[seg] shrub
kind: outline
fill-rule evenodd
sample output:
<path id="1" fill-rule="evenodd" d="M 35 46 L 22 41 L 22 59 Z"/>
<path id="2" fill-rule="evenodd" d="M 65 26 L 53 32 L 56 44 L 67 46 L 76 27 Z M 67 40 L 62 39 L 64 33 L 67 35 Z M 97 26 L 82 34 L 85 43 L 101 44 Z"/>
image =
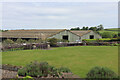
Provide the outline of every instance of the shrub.
<path id="1" fill-rule="evenodd" d="M 30 39 L 26 42 L 29 43 L 35 43 L 37 41 L 33 39 Z"/>
<path id="2" fill-rule="evenodd" d="M 22 79 L 24 80 L 34 80 L 31 76 L 27 76 Z"/>
<path id="3" fill-rule="evenodd" d="M 43 77 L 41 76 L 48 77 L 46 76 L 50 75 L 54 77 L 59 77 L 60 73 L 57 68 L 54 67 L 49 65 L 47 62 L 40 62 L 42 63 L 36 62 L 31 62 L 30 64 L 26 65 L 27 66 L 23 68 L 18 71 L 18 75 L 22 76 L 26 76 L 37 77 Z"/>
<path id="4" fill-rule="evenodd" d="M 60 67 L 59 70 L 61 72 L 68 73 L 72 71 L 68 68 L 64 67 Z"/>
<path id="5" fill-rule="evenodd" d="M 27 40 L 23 40 L 20 38 L 19 37 L 16 41 L 16 43 L 25 43 L 26 41 Z"/>
<path id="6" fill-rule="evenodd" d="M 57 39 L 57 42 L 70 42 L 68 40 L 62 39 Z"/>
<path id="7" fill-rule="evenodd" d="M 116 43 L 113 43 L 110 45 L 115 46 L 119 46 L 120 44 Z"/>
<path id="8" fill-rule="evenodd" d="M 43 43 L 43 40 L 41 39 L 39 39 L 34 42 L 38 43 Z"/>
<path id="9" fill-rule="evenodd" d="M 114 36 L 114 34 L 110 32 L 103 32 L 102 34 L 101 32 L 102 38 L 113 38 Z"/>
<path id="10" fill-rule="evenodd" d="M 13 44 L 14 42 L 14 41 L 10 39 L 7 39 L 3 41 L 3 44 Z"/>
<path id="11" fill-rule="evenodd" d="M 55 38 L 51 38 L 47 40 L 49 41 L 48 42 L 51 44 L 49 45 L 55 47 L 57 44 L 57 39 Z"/>
<path id="12" fill-rule="evenodd" d="M 107 68 L 101 67 L 95 67 L 91 69 L 87 74 L 87 78 L 90 80 L 92 80 L 89 78 L 95 78 L 95 80 L 97 80 L 99 78 L 117 78 L 117 74 L 111 70 Z"/>
<path id="13" fill-rule="evenodd" d="M 25 69 L 19 69 L 18 71 L 18 75 L 21 76 L 26 76 L 26 72 Z"/>

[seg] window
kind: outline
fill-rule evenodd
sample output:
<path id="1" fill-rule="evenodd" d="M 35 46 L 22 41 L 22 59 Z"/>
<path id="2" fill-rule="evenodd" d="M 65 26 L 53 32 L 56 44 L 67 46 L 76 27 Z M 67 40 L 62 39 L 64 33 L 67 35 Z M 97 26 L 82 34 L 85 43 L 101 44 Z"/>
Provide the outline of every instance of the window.
<path id="1" fill-rule="evenodd" d="M 68 40 L 68 35 L 64 35 L 63 38 L 64 40 Z"/>
<path id="2" fill-rule="evenodd" d="M 94 35 L 90 35 L 90 39 L 94 39 Z"/>

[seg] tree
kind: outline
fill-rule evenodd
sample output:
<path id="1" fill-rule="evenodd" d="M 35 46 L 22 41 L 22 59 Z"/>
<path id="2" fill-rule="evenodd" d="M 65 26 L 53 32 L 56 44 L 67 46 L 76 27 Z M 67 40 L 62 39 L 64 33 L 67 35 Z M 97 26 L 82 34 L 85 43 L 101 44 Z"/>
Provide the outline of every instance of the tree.
<path id="1" fill-rule="evenodd" d="M 20 38 L 19 37 L 16 41 L 16 43 L 25 43 L 26 41 L 27 40 L 23 40 Z"/>
<path id="2" fill-rule="evenodd" d="M 86 26 L 86 30 L 89 30 L 88 26 L 87 28 Z"/>
<path id="3" fill-rule="evenodd" d="M 86 27 L 82 26 L 84 27 L 80 30 L 86 30 Z"/>
<path id="4" fill-rule="evenodd" d="M 50 45 L 54 47 L 55 46 L 57 45 L 57 39 L 55 38 L 52 38 L 48 39 L 48 42 L 50 42 Z"/>
<path id="5" fill-rule="evenodd" d="M 37 42 L 33 39 L 30 39 L 29 38 L 28 43 L 34 43 Z"/>
<path id="6" fill-rule="evenodd" d="M 80 30 L 80 28 L 78 27 L 74 28 L 69 29 L 71 30 Z"/>
<path id="7" fill-rule="evenodd" d="M 104 28 L 102 24 L 101 24 L 97 26 L 97 31 L 103 30 Z"/>
<path id="8" fill-rule="evenodd" d="M 14 42 L 14 41 L 10 39 L 7 39 L 3 41 L 3 44 L 13 44 Z"/>
<path id="9" fill-rule="evenodd" d="M 96 31 L 97 29 L 97 27 L 90 27 L 89 30 L 91 30 Z"/>
<path id="10" fill-rule="evenodd" d="M 34 42 L 38 43 L 42 43 L 44 41 L 41 39 L 39 39 Z"/>
<path id="11" fill-rule="evenodd" d="M 101 32 L 102 38 L 113 38 L 113 34 L 110 32 L 103 32 L 102 34 Z"/>

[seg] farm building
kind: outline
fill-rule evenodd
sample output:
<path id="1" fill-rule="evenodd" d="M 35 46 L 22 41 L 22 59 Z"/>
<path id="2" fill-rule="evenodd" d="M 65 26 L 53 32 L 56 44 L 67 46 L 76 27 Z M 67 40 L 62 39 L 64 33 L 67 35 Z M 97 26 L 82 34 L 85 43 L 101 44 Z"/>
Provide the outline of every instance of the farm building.
<path id="1" fill-rule="evenodd" d="M 83 38 L 84 39 L 98 39 L 102 37 L 98 34 L 90 30 L 84 30 L 76 31 L 72 31 L 64 29 L 46 29 L 44 30 L 9 30 L 1 33 L 3 34 L 0 36 L 3 40 L 6 39 L 11 39 L 15 40 L 19 38 L 27 40 L 32 39 L 40 39 L 44 40 L 50 38 L 64 39 L 69 41 L 72 42 L 81 42 Z"/>

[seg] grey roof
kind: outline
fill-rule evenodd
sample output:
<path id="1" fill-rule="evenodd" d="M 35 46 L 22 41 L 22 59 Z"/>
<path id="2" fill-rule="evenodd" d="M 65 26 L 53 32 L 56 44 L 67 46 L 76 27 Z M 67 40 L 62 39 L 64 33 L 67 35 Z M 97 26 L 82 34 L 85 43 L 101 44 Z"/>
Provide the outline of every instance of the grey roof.
<path id="1" fill-rule="evenodd" d="M 42 29 L 40 30 L 9 30 L 5 32 L 2 32 L 2 34 L 0 34 L 0 37 L 11 38 L 37 38 L 46 39 L 46 38 L 56 34 L 62 31 L 67 30 L 65 29 Z M 82 36 L 92 31 L 88 30 L 85 30 L 87 31 L 80 30 L 82 31 L 69 31 L 72 33 L 79 36 Z"/>

